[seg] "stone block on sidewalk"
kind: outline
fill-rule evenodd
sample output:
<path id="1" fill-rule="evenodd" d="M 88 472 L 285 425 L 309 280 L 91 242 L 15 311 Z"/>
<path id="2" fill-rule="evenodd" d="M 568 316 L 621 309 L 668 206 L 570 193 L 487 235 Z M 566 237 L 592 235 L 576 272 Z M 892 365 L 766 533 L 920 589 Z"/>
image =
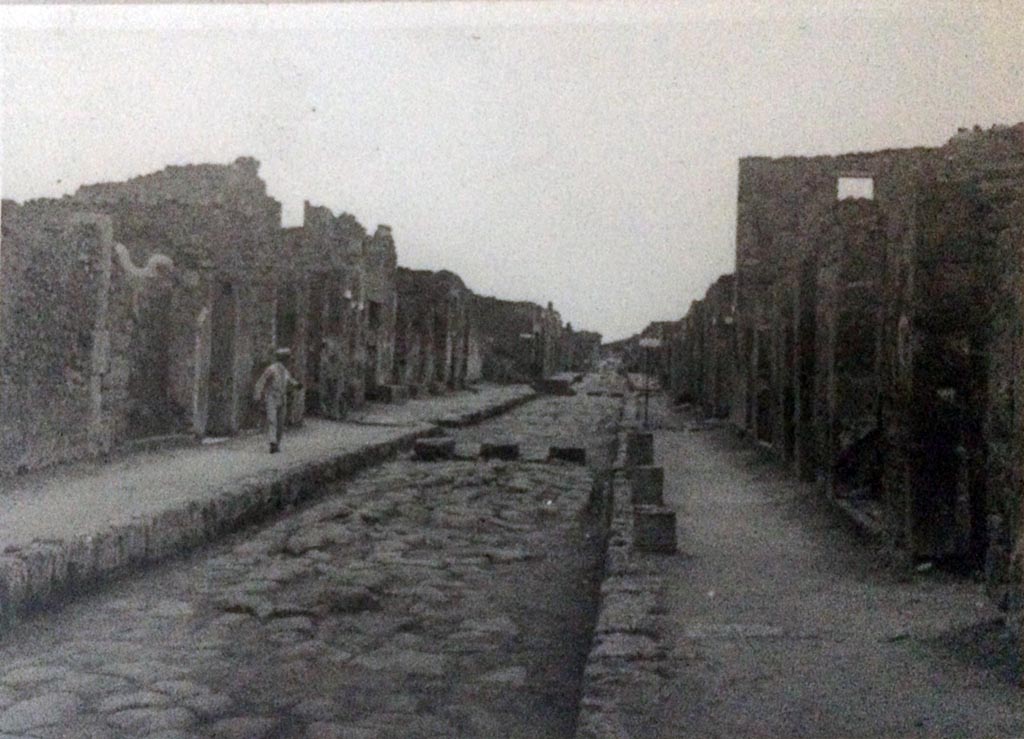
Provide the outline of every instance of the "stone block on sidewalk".
<path id="1" fill-rule="evenodd" d="M 636 505 L 655 505 L 660 506 L 664 504 L 663 496 L 664 482 L 664 467 L 644 465 L 633 468 L 630 473 L 631 477 L 631 504 Z"/>
<path id="2" fill-rule="evenodd" d="M 550 446 L 548 456 L 548 461 L 563 461 L 581 465 L 586 465 L 586 448 L 580 447 Z"/>
<path id="3" fill-rule="evenodd" d="M 479 455 L 482 459 L 516 460 L 520 458 L 520 447 L 518 443 L 507 441 L 491 441 L 482 443 L 481 442 Z"/>
<path id="4" fill-rule="evenodd" d="M 626 462 L 627 466 L 632 467 L 650 465 L 654 465 L 654 445 L 653 434 L 649 432 L 643 432 L 635 431 L 628 433 L 626 441 Z"/>
<path id="5" fill-rule="evenodd" d="M 414 444 L 414 457 L 421 461 L 432 461 L 449 460 L 455 458 L 455 438 L 443 436 L 441 437 L 433 437 L 416 440 Z"/>
<path id="6" fill-rule="evenodd" d="M 670 554 L 677 551 L 676 528 L 676 512 L 664 506 L 642 505 L 634 507 L 633 548 L 641 552 Z"/>

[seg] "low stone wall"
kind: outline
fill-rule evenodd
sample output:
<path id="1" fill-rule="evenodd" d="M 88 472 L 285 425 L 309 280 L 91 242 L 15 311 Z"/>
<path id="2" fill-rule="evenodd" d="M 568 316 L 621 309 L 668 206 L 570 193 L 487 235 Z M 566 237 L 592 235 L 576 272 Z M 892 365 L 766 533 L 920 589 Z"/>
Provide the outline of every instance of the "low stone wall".
<path id="1" fill-rule="evenodd" d="M 605 478 L 595 486 L 595 498 L 609 520 L 609 527 L 604 580 L 601 587 L 598 617 L 583 682 L 576 734 L 578 739 L 617 739 L 644 735 L 647 709 L 660 693 L 662 684 L 672 676 L 664 641 L 665 581 L 654 568 L 644 566 L 644 560 L 656 556 L 633 551 L 633 508 L 626 479 Z M 616 468 L 622 468 L 625 462 L 625 434 L 620 434 Z M 647 698 L 640 704 L 638 696 Z"/>

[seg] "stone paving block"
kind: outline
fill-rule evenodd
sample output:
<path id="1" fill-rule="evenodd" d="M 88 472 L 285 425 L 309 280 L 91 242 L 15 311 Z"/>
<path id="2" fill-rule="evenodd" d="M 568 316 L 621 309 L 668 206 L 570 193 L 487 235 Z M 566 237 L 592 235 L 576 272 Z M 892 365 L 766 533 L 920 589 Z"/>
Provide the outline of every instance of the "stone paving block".
<path id="1" fill-rule="evenodd" d="M 486 442 L 480 444 L 479 456 L 483 459 L 487 460 L 491 459 L 508 460 L 508 461 L 520 459 L 520 444 L 508 441 L 492 441 Z"/>
<path id="2" fill-rule="evenodd" d="M 563 461 L 581 465 L 586 465 L 586 449 L 581 447 L 550 446 L 547 461 Z"/>
<path id="3" fill-rule="evenodd" d="M 417 440 L 414 445 L 414 457 L 421 461 L 436 461 L 453 459 L 455 455 L 455 439 L 451 437 L 432 437 Z"/>
<path id="4" fill-rule="evenodd" d="M 645 466 L 634 467 L 630 473 L 631 495 L 631 504 L 636 505 L 663 505 L 664 473 L 664 468 L 659 466 Z"/>
<path id="5" fill-rule="evenodd" d="M 533 386 L 538 392 L 551 395 L 568 396 L 573 396 L 577 392 L 572 388 L 569 380 L 560 378 L 549 378 L 535 382 Z"/>

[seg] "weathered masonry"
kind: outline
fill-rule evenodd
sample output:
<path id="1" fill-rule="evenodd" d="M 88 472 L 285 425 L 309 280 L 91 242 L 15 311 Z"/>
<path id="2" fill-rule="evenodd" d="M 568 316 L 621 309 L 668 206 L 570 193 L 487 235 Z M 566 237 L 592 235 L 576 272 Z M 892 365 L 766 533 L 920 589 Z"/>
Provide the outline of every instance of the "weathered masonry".
<path id="1" fill-rule="evenodd" d="M 1024 414 L 1021 391 L 1024 314 L 1021 270 L 1024 263 L 1024 124 L 961 131 L 943 146 L 819 157 L 747 158 L 740 161 L 735 274 L 721 278 L 681 321 L 644 331 L 666 337 L 657 369 L 676 398 L 696 403 L 707 416 L 727 417 L 807 479 L 817 480 L 829 497 L 883 529 L 894 547 L 911 559 L 930 559 L 985 570 L 994 596 L 1006 604 L 1020 581 L 1022 467 L 1024 463 Z"/>
<path id="2" fill-rule="evenodd" d="M 72 198 L 3 204 L 3 303 L 0 364 L 3 375 L 3 448 L 0 471 L 24 470 L 59 461 L 105 453 L 134 439 L 180 434 L 224 435 L 254 423 L 250 381 L 260 349 L 273 346 L 261 309 L 269 304 L 263 287 L 271 270 L 280 205 L 267 196 L 254 160 L 241 159 L 228 166 L 177 167 L 122 183 L 84 187 Z"/>
<path id="3" fill-rule="evenodd" d="M 396 385 L 408 387 L 412 395 L 464 387 L 480 380 L 482 374 L 479 337 L 473 295 L 458 276 L 448 271 L 434 272 L 401 268 L 398 272 L 398 320 L 395 348 L 394 381 Z"/>
<path id="4" fill-rule="evenodd" d="M 477 298 L 454 273 L 399 270 L 391 228 L 381 224 L 371 235 L 353 216 L 306 203 L 302 227 L 281 228 L 281 204 L 269 195 L 255 159 L 242 157 L 229 164 L 174 166 L 126 181 L 83 186 L 72 196 L 18 203 L 3 200 L 0 275 L 0 475 L 108 453 L 143 440 L 231 435 L 260 426 L 263 414 L 252 397 L 253 381 L 280 346 L 292 349 L 291 370 L 304 385 L 289 410 L 293 424 L 308 414 L 339 420 L 370 398 L 401 401 L 410 390 L 440 392 L 480 381 L 486 367 L 516 367 L 517 371 L 490 371 L 489 378 L 501 381 L 543 378 L 562 369 L 562 325 L 557 312 L 532 304 Z M 516 332 L 529 332 L 531 341 L 508 338 L 509 325 Z M 525 329 L 512 316 L 526 315 Z"/>
<path id="5" fill-rule="evenodd" d="M 104 382 L 108 383 L 112 232 L 110 218 L 32 204 L 21 206 L 4 200 L 2 216 L 2 250 L 0 266 L 0 386 L 0 457 L 6 470 L 21 470 L 104 452 L 113 444 L 109 402 L 105 403 Z"/>
<path id="6" fill-rule="evenodd" d="M 334 215 L 326 208 L 305 204 L 303 227 L 285 230 L 281 258 L 281 276 L 277 288 L 274 323 L 276 344 L 293 349 L 293 370 L 305 384 L 303 406 L 306 413 L 339 420 L 390 383 L 397 307 L 396 251 L 389 227 L 380 225 L 372 236 L 349 214 Z"/>
<path id="7" fill-rule="evenodd" d="M 562 368 L 562 326 L 560 316 L 551 303 L 545 308 L 530 302 L 501 300 L 493 297 L 477 297 L 475 309 L 480 322 L 483 347 L 483 378 L 499 382 L 528 382 L 552 376 Z"/>
<path id="8" fill-rule="evenodd" d="M 574 372 L 584 372 L 592 370 L 599 362 L 601 353 L 602 337 L 600 333 L 588 331 L 574 331 L 572 324 L 567 323 L 562 333 L 561 362 L 563 369 Z"/>

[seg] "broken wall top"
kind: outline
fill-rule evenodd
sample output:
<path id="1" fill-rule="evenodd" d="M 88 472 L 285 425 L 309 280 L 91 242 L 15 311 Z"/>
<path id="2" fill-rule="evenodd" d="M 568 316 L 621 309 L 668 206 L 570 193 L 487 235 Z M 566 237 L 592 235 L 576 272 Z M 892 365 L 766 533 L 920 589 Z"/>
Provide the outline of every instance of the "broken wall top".
<path id="1" fill-rule="evenodd" d="M 258 162 L 250 158 L 241 158 L 228 165 L 205 164 L 168 167 L 158 172 L 133 178 L 122 183 L 105 183 L 80 187 L 72 199 L 83 207 L 110 215 L 114 222 L 114 238 L 128 248 L 134 261 L 142 263 L 155 254 L 167 255 L 181 269 L 212 270 L 241 279 L 271 267 L 275 262 L 282 205 L 266 194 L 266 185 L 258 175 Z"/>

